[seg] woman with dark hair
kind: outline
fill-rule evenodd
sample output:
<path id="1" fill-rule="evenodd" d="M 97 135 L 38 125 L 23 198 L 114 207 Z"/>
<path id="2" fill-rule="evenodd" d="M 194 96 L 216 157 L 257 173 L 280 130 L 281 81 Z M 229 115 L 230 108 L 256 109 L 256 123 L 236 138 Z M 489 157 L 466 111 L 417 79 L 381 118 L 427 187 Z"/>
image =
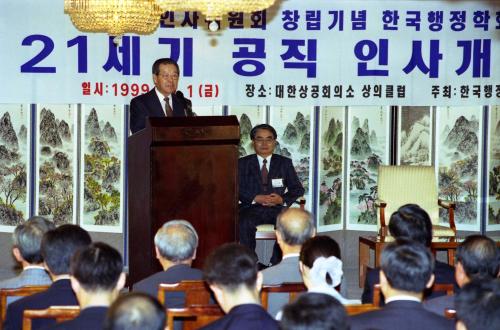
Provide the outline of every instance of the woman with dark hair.
<path id="1" fill-rule="evenodd" d="M 308 292 L 322 293 L 330 295 L 343 304 L 359 304 L 360 300 L 350 300 L 343 297 L 335 288 L 340 285 L 343 275 L 340 248 L 336 241 L 327 236 L 317 236 L 310 239 L 303 244 L 300 252 L 299 265 L 303 280 L 305 285 L 308 289 Z"/>

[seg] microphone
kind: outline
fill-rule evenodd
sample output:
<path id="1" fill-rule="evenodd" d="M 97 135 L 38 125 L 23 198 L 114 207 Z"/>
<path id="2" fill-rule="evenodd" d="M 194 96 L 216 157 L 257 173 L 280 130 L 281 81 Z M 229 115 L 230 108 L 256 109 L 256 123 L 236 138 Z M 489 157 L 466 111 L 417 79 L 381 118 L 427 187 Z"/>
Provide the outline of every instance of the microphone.
<path id="1" fill-rule="evenodd" d="M 175 96 L 179 98 L 184 101 L 185 105 L 186 105 L 185 112 L 186 117 L 189 116 L 193 116 L 192 107 L 192 101 L 184 97 L 184 95 L 180 90 L 176 91 Z"/>

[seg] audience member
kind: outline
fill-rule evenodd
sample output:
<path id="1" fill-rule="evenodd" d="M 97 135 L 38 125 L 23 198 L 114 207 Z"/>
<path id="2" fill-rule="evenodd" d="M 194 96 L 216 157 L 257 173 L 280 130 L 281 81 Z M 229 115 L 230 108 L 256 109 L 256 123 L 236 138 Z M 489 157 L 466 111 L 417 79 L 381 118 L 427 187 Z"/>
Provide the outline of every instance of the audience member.
<path id="1" fill-rule="evenodd" d="M 69 224 L 64 224 L 53 230 L 46 232 L 42 239 L 41 250 L 45 265 L 53 281 L 52 285 L 46 291 L 23 298 L 15 302 L 11 303 L 8 307 L 4 326 L 4 330 L 17 330 L 22 328 L 22 317 L 24 309 L 44 309 L 54 305 L 78 305 L 77 299 L 71 287 L 69 269 L 71 256 L 79 249 L 87 246 L 91 243 L 91 239 L 87 231 L 78 226 Z M 37 319 L 33 321 L 32 329 L 39 329 L 54 324 L 56 321 L 49 319 Z"/>
<path id="2" fill-rule="evenodd" d="M 349 330 L 349 321 L 344 307 L 338 300 L 329 295 L 320 293 L 309 293 L 299 297 L 296 301 L 286 306 L 283 311 L 280 327 L 283 330 Z"/>
<path id="3" fill-rule="evenodd" d="M 58 324 L 50 328 L 61 330 L 65 329 L 72 330 L 83 330 L 90 329 L 97 330 L 102 329 L 105 316 L 109 306 L 117 297 L 120 290 L 125 286 L 125 274 L 122 272 L 123 268 L 123 262 L 120 253 L 112 247 L 104 243 L 98 242 L 92 244 L 88 247 L 80 250 L 75 253 L 71 261 L 71 285 L 77 297 L 81 310 L 79 316 L 72 320 Z"/>
<path id="4" fill-rule="evenodd" d="M 456 330 L 500 330 L 500 279 L 483 279 L 481 280 L 475 279 L 464 286 L 458 294 L 456 298 L 456 311 L 458 320 L 456 326 Z"/>
<path id="5" fill-rule="evenodd" d="M 315 231 L 314 225 L 311 213 L 297 208 L 289 208 L 278 215 L 276 226 L 276 232 L 277 242 L 282 252 L 283 256 L 282 261 L 276 265 L 262 271 L 264 285 L 275 285 L 287 282 L 302 282 L 302 278 L 299 269 L 299 256 L 301 247 L 303 243 L 314 235 Z M 284 293 L 276 293 L 269 296 L 268 311 L 271 315 L 275 315 L 288 301 L 288 294 Z"/>
<path id="6" fill-rule="evenodd" d="M 310 239 L 303 244 L 300 254 L 300 259 L 299 266 L 303 280 L 309 292 L 322 293 L 330 295 L 337 299 L 341 304 L 352 304 L 359 303 L 359 300 L 349 300 L 343 297 L 336 289 L 340 284 L 343 274 L 340 248 L 335 240 L 327 236 L 317 236 Z"/>
<path id="7" fill-rule="evenodd" d="M 424 290 L 432 286 L 434 279 L 433 271 L 434 265 L 434 260 L 428 248 L 421 244 L 407 240 L 399 240 L 393 243 L 388 244 L 382 252 L 381 259 L 380 283 L 382 292 L 386 298 L 386 305 L 380 310 L 365 313 L 356 315 L 351 318 L 351 324 L 352 330 L 374 329 L 373 328 L 388 330 L 412 330 L 431 329 L 435 330 L 446 329 L 453 329 L 453 321 L 447 319 L 443 316 L 439 316 L 424 309 L 421 303 Z"/>
<path id="8" fill-rule="evenodd" d="M 203 328 L 206 330 L 216 329 L 237 330 L 245 330 L 264 329 L 269 330 L 278 329 L 278 323 L 264 310 L 260 304 L 259 294 L 262 284 L 262 275 L 257 268 L 257 259 L 254 252 L 244 246 L 234 243 L 229 243 L 221 246 L 213 251 L 206 260 L 204 270 L 204 277 L 214 294 L 221 308 L 227 315 Z"/>
<path id="9" fill-rule="evenodd" d="M 13 244 L 12 251 L 15 258 L 21 265 L 23 270 L 20 274 L 12 278 L 0 281 L 0 288 L 17 288 L 29 285 L 50 285 L 52 282 L 50 277 L 43 267 L 43 258 L 40 249 L 42 238 L 46 231 L 56 228 L 52 222 L 40 216 L 33 216 L 24 223 L 17 226 L 14 231 L 13 236 Z M 18 300 L 21 297 L 9 297 L 8 303 Z"/>
<path id="10" fill-rule="evenodd" d="M 432 225 L 431 220 L 426 211 L 416 204 L 405 204 L 391 215 L 389 223 L 389 233 L 396 239 L 402 238 L 411 240 L 423 244 L 430 249 L 432 238 Z M 436 261 L 434 269 L 435 282 L 441 284 L 446 284 L 455 283 L 454 274 L 454 268 L 446 263 Z M 371 269 L 367 274 L 361 299 L 363 303 L 373 303 L 373 289 L 374 285 L 379 283 L 379 269 Z M 443 295 L 445 293 L 439 292 L 432 292 L 426 289 L 425 296 L 431 298 Z M 385 302 L 381 299 L 382 304 Z"/>
<path id="11" fill-rule="evenodd" d="M 470 235 L 458 247 L 456 253 L 455 278 L 457 283 L 460 288 L 466 284 L 473 280 L 477 280 L 481 281 L 496 278 L 500 268 L 499 261 L 499 253 L 494 241 L 485 236 L 479 235 Z M 446 295 L 425 301 L 424 306 L 425 308 L 439 315 L 443 315 L 446 308 L 454 308 L 455 295 Z"/>
<path id="12" fill-rule="evenodd" d="M 273 153 L 276 146 L 277 133 L 272 126 L 264 124 L 253 127 L 249 135 L 256 153 L 239 159 L 238 165 L 239 181 L 239 199 L 241 203 L 239 210 L 239 222 L 240 242 L 254 251 L 256 246 L 255 235 L 257 226 L 263 224 L 276 224 L 277 215 L 285 208 L 291 205 L 304 194 L 304 189 L 293 166 L 291 159 Z M 281 252 L 275 243 L 270 263 L 277 264 L 281 259 Z"/>
<path id="13" fill-rule="evenodd" d="M 196 256 L 196 251 L 198 244 L 198 235 L 195 229 L 188 221 L 182 220 L 173 220 L 165 223 L 157 232 L 154 239 L 156 256 L 162 266 L 163 271 L 152 275 L 134 284 L 133 291 L 143 292 L 157 298 L 158 287 L 160 283 L 177 283 L 183 280 L 201 280 L 203 275 L 202 271 L 191 267 L 192 262 Z M 173 308 L 184 307 L 184 293 L 168 293 L 166 296 L 166 307 Z"/>
<path id="14" fill-rule="evenodd" d="M 165 329 L 166 315 L 164 308 L 157 299 L 143 293 L 135 292 L 122 295 L 110 306 L 103 327 L 106 330 L 161 330 Z"/>

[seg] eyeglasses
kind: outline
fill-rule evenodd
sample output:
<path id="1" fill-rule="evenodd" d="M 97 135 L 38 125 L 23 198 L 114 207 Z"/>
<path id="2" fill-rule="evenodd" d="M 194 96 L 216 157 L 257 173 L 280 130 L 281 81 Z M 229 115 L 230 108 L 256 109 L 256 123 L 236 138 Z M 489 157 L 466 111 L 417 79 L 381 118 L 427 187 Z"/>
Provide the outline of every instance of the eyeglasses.
<path id="1" fill-rule="evenodd" d="M 269 138 L 255 138 L 254 141 L 259 144 L 269 144 L 275 142 L 275 139 Z"/>
<path id="2" fill-rule="evenodd" d="M 179 75 L 177 74 L 170 75 L 168 74 L 157 74 L 157 76 L 158 76 L 165 80 L 170 80 L 170 79 L 174 80 L 178 80 L 179 79 Z"/>

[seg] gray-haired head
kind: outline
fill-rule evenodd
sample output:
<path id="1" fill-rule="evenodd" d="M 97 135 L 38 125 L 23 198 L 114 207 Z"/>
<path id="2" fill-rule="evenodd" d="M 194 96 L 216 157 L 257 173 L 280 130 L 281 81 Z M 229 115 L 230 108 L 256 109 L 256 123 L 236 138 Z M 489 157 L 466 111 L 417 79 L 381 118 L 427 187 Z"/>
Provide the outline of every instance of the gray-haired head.
<path id="1" fill-rule="evenodd" d="M 162 257 L 172 262 L 179 262 L 188 260 L 194 257 L 196 249 L 198 245 L 198 235 L 194 227 L 186 220 L 172 220 L 165 223 L 157 232 L 154 239 L 155 246 L 157 247 L 159 252 Z"/>
<path id="2" fill-rule="evenodd" d="M 276 229 L 285 243 L 289 245 L 301 245 L 315 234 L 315 230 L 313 220 L 310 212 L 296 208 L 289 208 L 278 215 L 276 225 Z"/>
<path id="3" fill-rule="evenodd" d="M 54 223 L 41 216 L 33 216 L 24 223 L 16 227 L 13 233 L 13 247 L 18 248 L 23 259 L 30 264 L 38 264 L 44 261 L 41 253 L 41 243 L 43 236 L 46 232 L 55 228 Z"/>

